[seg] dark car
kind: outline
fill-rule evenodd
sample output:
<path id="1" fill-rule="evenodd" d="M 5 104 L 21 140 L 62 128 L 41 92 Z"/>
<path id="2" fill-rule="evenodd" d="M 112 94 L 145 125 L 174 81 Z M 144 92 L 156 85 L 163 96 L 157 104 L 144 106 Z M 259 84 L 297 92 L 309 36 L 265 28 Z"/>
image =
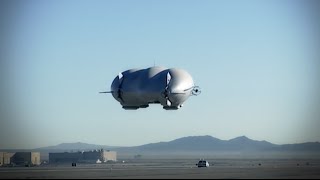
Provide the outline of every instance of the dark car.
<path id="1" fill-rule="evenodd" d="M 199 164 L 195 164 L 199 167 L 209 167 L 209 165 L 208 161 L 204 160 L 201 160 L 197 163 Z"/>

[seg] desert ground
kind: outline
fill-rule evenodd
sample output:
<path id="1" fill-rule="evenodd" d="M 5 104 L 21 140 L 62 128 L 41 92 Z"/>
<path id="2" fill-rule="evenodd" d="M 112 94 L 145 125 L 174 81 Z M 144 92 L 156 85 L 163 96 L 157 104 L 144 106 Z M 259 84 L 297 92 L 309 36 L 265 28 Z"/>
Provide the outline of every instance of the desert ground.
<path id="1" fill-rule="evenodd" d="M 89 178 L 100 179 L 114 179 L 118 178 L 123 179 L 144 179 L 148 178 L 155 179 L 157 178 L 162 179 L 166 178 L 183 179 L 193 179 L 197 178 L 202 179 L 224 178 L 231 179 L 257 178 L 262 179 L 305 179 L 320 179 L 320 159 L 205 159 L 211 163 L 209 167 L 198 168 L 196 165 L 199 159 L 142 159 L 138 160 L 132 159 L 130 160 L 119 160 L 114 163 L 91 164 L 77 163 L 76 167 L 71 166 L 71 163 L 63 164 L 48 164 L 32 167 L 0 167 L 0 179 L 59 179 L 63 178 L 68 179 L 84 179 Z"/>

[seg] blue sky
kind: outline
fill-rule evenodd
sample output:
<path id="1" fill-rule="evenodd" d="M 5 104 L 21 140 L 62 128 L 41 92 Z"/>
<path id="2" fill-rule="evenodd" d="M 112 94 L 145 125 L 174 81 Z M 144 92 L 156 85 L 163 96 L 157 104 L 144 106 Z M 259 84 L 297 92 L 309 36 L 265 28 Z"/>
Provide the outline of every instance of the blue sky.
<path id="1" fill-rule="evenodd" d="M 277 144 L 296 143 L 320 140 L 319 99 L 319 62 L 320 36 L 319 3 L 315 1 L 281 0 L 255 1 L 251 0 L 235 1 L 187 1 L 138 1 L 50 1 L 30 0 L 28 1 L 3 1 L 1 20 L 4 28 L 1 32 L 2 66 L 2 109 L 0 133 L 0 148 L 33 148 L 53 145 L 65 142 L 81 142 L 106 145 L 123 146 L 130 146 L 162 141 L 167 141 L 186 136 L 209 135 L 225 140 L 244 135 L 256 140 L 265 140 Z M 164 111 L 160 105 L 152 105 L 148 108 L 135 111 L 124 111 L 114 97 L 97 93 L 109 89 L 112 81 L 119 72 L 132 68 L 147 68 L 155 64 L 161 66 L 183 68 L 191 74 L 196 84 L 202 88 L 202 94 L 196 97 L 190 97 L 179 111 Z"/>

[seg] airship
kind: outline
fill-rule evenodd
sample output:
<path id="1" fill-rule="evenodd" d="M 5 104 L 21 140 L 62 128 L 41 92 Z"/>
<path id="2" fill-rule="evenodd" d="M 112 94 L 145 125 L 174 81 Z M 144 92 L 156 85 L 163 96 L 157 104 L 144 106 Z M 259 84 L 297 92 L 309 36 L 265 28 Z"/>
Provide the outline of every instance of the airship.
<path id="1" fill-rule="evenodd" d="M 145 108 L 149 107 L 149 104 L 161 104 L 165 110 L 177 110 L 182 107 L 184 102 L 191 96 L 195 96 L 201 93 L 199 86 L 195 86 L 192 78 L 190 74 L 186 71 L 182 69 L 176 68 L 168 68 L 157 66 L 144 69 L 130 69 L 119 73 L 114 79 L 111 85 L 111 91 L 99 92 L 102 93 L 111 93 L 115 100 L 117 100 L 121 105 L 123 109 L 128 110 L 136 110 L 140 108 Z"/>

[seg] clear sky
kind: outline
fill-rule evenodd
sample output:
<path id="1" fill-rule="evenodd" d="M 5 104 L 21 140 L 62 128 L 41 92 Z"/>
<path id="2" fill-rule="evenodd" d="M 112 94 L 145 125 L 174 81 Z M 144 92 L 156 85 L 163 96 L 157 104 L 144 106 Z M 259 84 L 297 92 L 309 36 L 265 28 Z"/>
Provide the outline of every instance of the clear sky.
<path id="1" fill-rule="evenodd" d="M 300 0 L 222 0 L 156 0 L 118 0 L 90 1 L 75 0 L 57 1 L 27 0 L 25 1 L 1 1 L 1 29 L 0 33 L 1 49 L 1 103 L 0 148 L 35 148 L 69 142 L 79 142 L 117 146 L 131 146 L 162 141 L 168 141 L 185 136 L 208 135 L 224 140 L 244 135 L 255 140 L 264 140 L 277 144 L 298 143 L 310 141 L 320 141 L 320 80 L 320 1 Z M 127 111 L 110 95 L 97 93 L 110 89 L 111 82 L 119 72 L 132 68 L 147 68 L 155 64 L 160 66 L 182 68 L 190 73 L 196 85 L 201 87 L 203 93 L 198 96 L 189 98 L 178 111 L 166 111 L 159 105 L 155 104 L 146 109 Z"/>

